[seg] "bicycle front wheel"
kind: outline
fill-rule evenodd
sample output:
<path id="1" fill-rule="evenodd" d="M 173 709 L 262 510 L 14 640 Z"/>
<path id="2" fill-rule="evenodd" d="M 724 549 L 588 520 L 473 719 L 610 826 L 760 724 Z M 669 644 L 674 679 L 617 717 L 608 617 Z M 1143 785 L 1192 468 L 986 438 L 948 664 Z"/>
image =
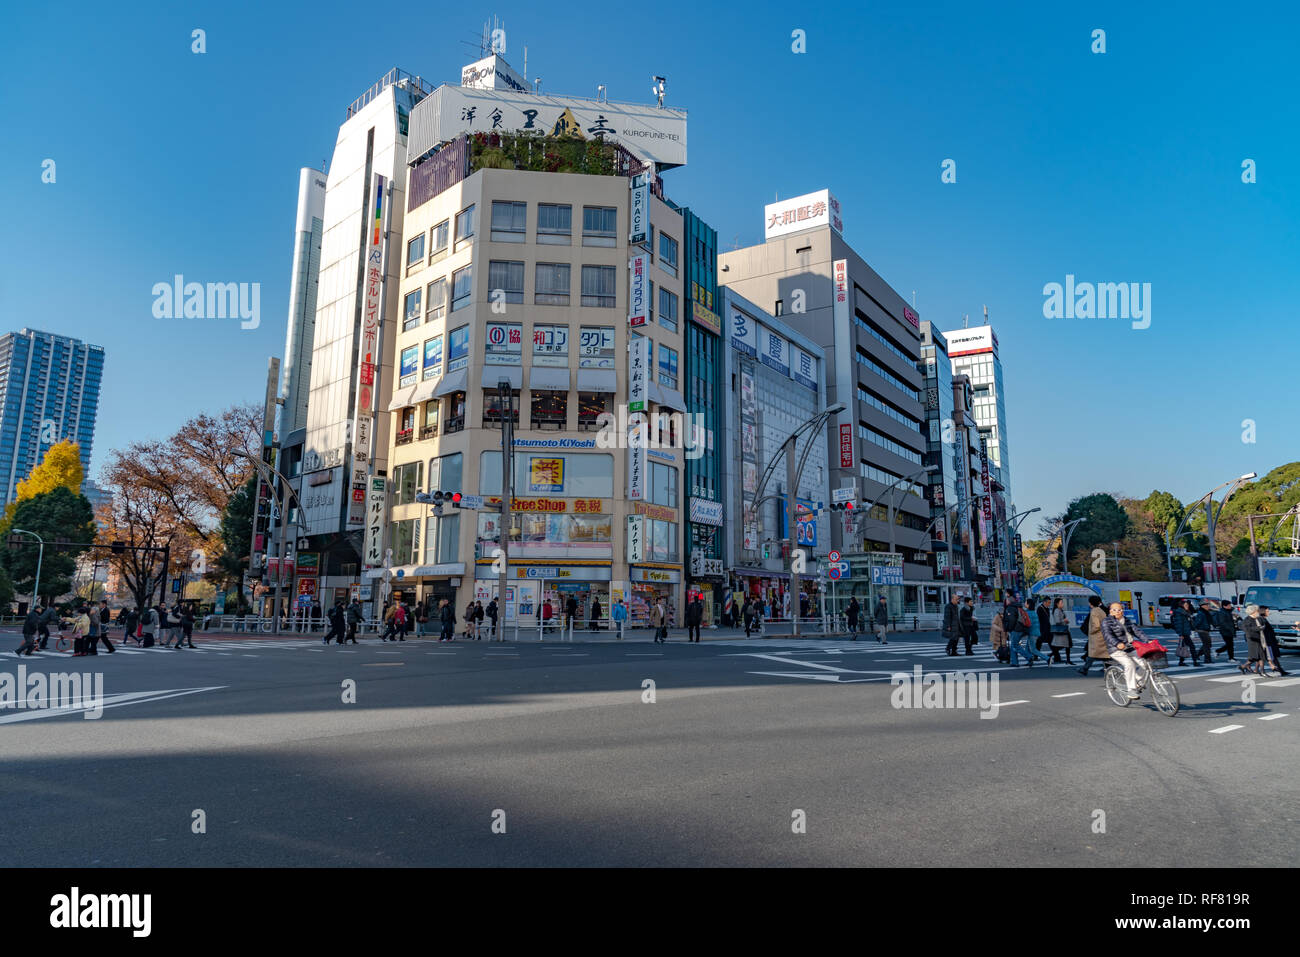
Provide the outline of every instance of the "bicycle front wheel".
<path id="1" fill-rule="evenodd" d="M 1152 670 L 1150 677 L 1150 686 L 1155 704 L 1159 711 L 1166 716 L 1173 716 L 1177 714 L 1180 708 L 1180 696 L 1176 683 L 1162 672 Z"/>
<path id="2" fill-rule="evenodd" d="M 1122 668 L 1108 665 L 1105 672 L 1105 685 L 1107 694 L 1115 705 L 1122 707 L 1126 707 L 1132 702 L 1127 693 L 1127 687 Z"/>

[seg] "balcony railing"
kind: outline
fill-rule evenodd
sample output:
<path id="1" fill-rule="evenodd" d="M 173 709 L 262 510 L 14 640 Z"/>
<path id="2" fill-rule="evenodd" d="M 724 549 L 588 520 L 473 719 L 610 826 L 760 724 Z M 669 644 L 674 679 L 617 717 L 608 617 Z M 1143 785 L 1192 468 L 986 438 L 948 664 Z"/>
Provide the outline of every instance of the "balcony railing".
<path id="1" fill-rule="evenodd" d="M 413 441 L 414 428 L 409 428 L 402 430 L 398 430 L 395 445 L 403 445 L 408 444 Z"/>
<path id="2" fill-rule="evenodd" d="M 465 426 L 465 420 L 463 416 L 446 419 L 444 434 L 452 434 L 464 430 Z"/>
<path id="3" fill-rule="evenodd" d="M 437 436 L 439 431 L 438 424 L 421 427 L 419 437 L 422 440 L 433 438 Z"/>

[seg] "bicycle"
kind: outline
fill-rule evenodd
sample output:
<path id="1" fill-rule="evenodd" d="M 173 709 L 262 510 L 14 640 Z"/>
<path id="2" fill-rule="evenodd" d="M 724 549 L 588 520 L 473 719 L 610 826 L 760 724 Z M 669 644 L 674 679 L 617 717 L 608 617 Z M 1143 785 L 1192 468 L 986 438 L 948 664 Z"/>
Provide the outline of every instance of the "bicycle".
<path id="1" fill-rule="evenodd" d="M 1175 682 L 1154 666 L 1153 661 L 1166 657 L 1166 648 L 1158 641 L 1135 641 L 1132 648 L 1137 652 L 1137 678 L 1136 690 L 1139 696 L 1145 690 L 1149 689 L 1157 709 L 1163 714 L 1171 717 L 1177 714 L 1180 708 L 1180 696 Z M 1123 667 L 1117 663 L 1107 662 L 1104 677 L 1106 692 L 1114 704 L 1126 708 L 1137 697 L 1129 697 Z"/>

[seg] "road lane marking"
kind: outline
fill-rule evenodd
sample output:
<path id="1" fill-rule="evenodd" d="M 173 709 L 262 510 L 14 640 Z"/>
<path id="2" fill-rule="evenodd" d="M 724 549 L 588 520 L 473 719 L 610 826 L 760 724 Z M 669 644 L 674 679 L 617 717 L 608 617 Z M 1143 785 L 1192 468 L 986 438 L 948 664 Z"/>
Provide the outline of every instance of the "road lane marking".
<path id="1" fill-rule="evenodd" d="M 404 666 L 405 662 L 395 662 L 391 663 L 387 662 L 381 663 L 363 663 L 362 667 L 383 667 Z"/>
<path id="2" fill-rule="evenodd" d="M 1000 708 L 1023 703 L 1030 703 L 1029 699 L 1017 699 L 1019 700 L 1005 701 L 996 702 Z"/>
<path id="3" fill-rule="evenodd" d="M 1280 681 L 1273 681 L 1269 683 L 1269 687 L 1286 687 L 1300 684 L 1300 678 L 1288 678 Z"/>
<path id="4" fill-rule="evenodd" d="M 1209 733 L 1214 734 L 1222 734 L 1243 728 L 1245 726 L 1233 724 L 1210 730 Z"/>
<path id="5" fill-rule="evenodd" d="M 1265 721 L 1278 719 L 1283 718 L 1289 715 L 1286 713 L 1281 713 L 1279 714 L 1273 714 L 1269 715 L 1259 716 L 1259 720 L 1265 720 Z"/>
<path id="6" fill-rule="evenodd" d="M 1073 693 L 1069 693 L 1052 695 L 1053 698 L 1065 698 L 1077 696 L 1081 696 L 1086 695 L 1086 692 L 1075 692 Z"/>

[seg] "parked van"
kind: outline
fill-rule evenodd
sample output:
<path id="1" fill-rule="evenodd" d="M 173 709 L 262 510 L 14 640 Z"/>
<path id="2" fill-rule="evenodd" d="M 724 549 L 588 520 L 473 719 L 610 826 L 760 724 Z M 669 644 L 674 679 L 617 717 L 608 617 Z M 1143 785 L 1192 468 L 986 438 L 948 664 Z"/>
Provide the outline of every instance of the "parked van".
<path id="1" fill-rule="evenodd" d="M 1166 628 L 1172 628 L 1171 617 L 1173 608 L 1185 601 L 1190 601 L 1194 613 L 1200 602 L 1206 600 L 1208 596 L 1196 594 L 1171 594 L 1158 597 L 1156 608 L 1156 624 Z"/>
<path id="2" fill-rule="evenodd" d="M 1245 603 L 1269 606 L 1269 620 L 1276 632 L 1280 648 L 1300 650 L 1300 585 L 1260 585 L 1249 587 L 1245 594 Z"/>

